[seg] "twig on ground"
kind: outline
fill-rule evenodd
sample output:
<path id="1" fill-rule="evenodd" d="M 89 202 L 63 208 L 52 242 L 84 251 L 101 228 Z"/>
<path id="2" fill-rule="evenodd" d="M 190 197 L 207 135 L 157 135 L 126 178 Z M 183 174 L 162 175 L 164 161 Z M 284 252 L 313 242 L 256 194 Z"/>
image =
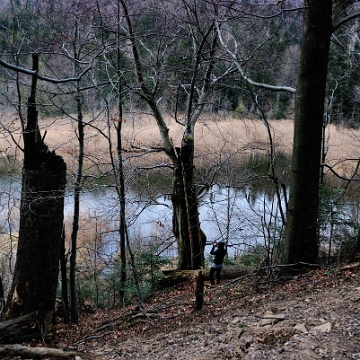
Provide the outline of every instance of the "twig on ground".
<path id="1" fill-rule="evenodd" d="M 355 263 L 343 266 L 337 269 L 340 271 L 351 270 L 357 268 L 359 268 L 360 266 L 360 262 L 356 262 L 358 263 Z"/>
<path id="2" fill-rule="evenodd" d="M 78 345 L 82 343 L 86 342 L 90 340 L 101 338 L 103 337 L 114 333 L 114 331 L 110 331 L 105 333 L 104 333 L 100 335 L 92 335 L 82 339 L 74 343 L 74 345 Z"/>
<path id="3" fill-rule="evenodd" d="M 224 286 L 229 286 L 229 285 L 239 281 L 245 278 L 250 277 L 257 274 L 258 270 L 253 270 L 253 271 L 245 275 L 241 276 L 226 283 Z"/>

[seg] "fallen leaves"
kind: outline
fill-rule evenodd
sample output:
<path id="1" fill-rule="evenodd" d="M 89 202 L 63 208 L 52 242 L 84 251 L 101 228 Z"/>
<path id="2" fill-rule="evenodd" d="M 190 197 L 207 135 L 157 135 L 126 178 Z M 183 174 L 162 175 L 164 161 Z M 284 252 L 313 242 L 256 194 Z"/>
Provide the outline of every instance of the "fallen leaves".
<path id="1" fill-rule="evenodd" d="M 356 268 L 339 272 L 333 271 L 314 270 L 291 281 L 279 283 L 271 283 L 258 289 L 255 276 L 245 278 L 235 283 L 225 282 L 220 286 L 210 287 L 205 283 L 203 310 L 193 313 L 194 295 L 194 284 L 190 281 L 178 285 L 172 290 L 160 292 L 149 299 L 145 309 L 130 307 L 98 310 L 95 314 L 83 313 L 77 326 L 64 325 L 59 321 L 56 327 L 56 342 L 52 345 L 102 355 L 104 359 L 127 359 L 133 358 L 146 359 L 171 358 L 176 353 L 179 359 L 184 359 L 189 352 L 199 354 L 199 358 L 215 358 L 226 355 L 246 359 L 259 352 L 265 354 L 275 348 L 278 353 L 298 354 L 298 358 L 319 358 L 325 354 L 329 354 L 338 359 L 345 358 L 340 347 L 346 345 L 346 353 L 356 354 L 360 349 L 350 343 L 360 331 L 360 316 L 357 304 L 360 297 L 360 288 L 357 279 L 360 269 Z"/>

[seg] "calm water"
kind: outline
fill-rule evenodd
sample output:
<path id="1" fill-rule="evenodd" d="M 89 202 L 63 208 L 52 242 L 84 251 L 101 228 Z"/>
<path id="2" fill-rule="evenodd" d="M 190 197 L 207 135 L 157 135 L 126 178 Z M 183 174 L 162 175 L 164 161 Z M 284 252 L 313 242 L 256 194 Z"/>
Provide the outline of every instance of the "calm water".
<path id="1" fill-rule="evenodd" d="M 231 188 L 221 188 L 215 185 L 200 201 L 199 213 L 202 228 L 207 237 L 207 243 L 223 240 L 229 243 L 229 254 L 236 254 L 264 242 L 264 236 L 268 236 L 264 230 L 264 225 L 274 231 L 272 235 L 276 236 L 275 230 L 277 226 L 281 225 L 275 201 L 263 192 L 253 193 L 249 190 L 238 191 Z M 142 197 L 138 194 L 130 192 L 127 196 L 127 221 L 129 228 L 129 235 L 133 244 L 140 245 L 156 244 L 161 250 L 164 256 L 176 256 L 176 245 L 168 246 L 173 240 L 171 230 L 172 212 L 170 200 L 160 196 L 152 200 Z M 118 250 L 118 235 L 116 231 L 118 227 L 118 202 L 116 192 L 110 187 L 100 187 L 90 190 L 84 190 L 81 195 L 81 217 L 84 222 L 89 221 L 95 232 L 102 232 L 103 243 L 100 250 L 104 255 L 114 255 Z M 17 232 L 21 185 L 21 178 L 0 178 L 0 220 L 3 233 Z M 71 191 L 67 191 L 65 205 L 65 217 L 71 221 L 73 210 L 73 200 Z M 206 254 L 210 251 L 211 245 L 207 245 Z"/>

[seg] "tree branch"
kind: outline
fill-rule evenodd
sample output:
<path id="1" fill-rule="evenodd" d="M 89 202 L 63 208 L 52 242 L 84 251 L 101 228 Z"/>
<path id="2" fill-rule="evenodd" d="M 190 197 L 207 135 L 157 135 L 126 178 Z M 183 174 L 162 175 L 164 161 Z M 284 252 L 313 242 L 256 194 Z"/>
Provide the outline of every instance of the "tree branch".
<path id="1" fill-rule="evenodd" d="M 337 24 L 333 26 L 333 30 L 332 31 L 334 32 L 340 28 L 341 26 L 350 21 L 354 19 L 355 18 L 360 17 L 360 12 L 356 12 L 356 13 L 350 15 L 346 17 L 337 23 Z"/>
<path id="2" fill-rule="evenodd" d="M 285 9 L 283 9 L 274 14 L 270 15 L 261 15 L 253 13 L 241 12 L 241 14 L 247 17 L 252 17 L 262 19 L 271 19 L 279 16 L 287 12 L 291 12 L 300 10 L 304 10 L 310 8 L 307 6 L 303 6 L 301 7 L 297 7 Z"/>
<path id="3" fill-rule="evenodd" d="M 44 76 L 37 73 L 37 71 L 30 70 L 25 68 L 8 63 L 4 61 L 0 58 L 0 65 L 8 69 L 21 73 L 34 76 L 34 75 L 40 80 L 52 83 L 65 83 L 77 81 L 81 80 L 81 79 L 86 73 L 92 69 L 92 63 L 82 72 L 80 73 L 78 77 L 75 77 L 63 79 L 56 79 Z"/>
<path id="4" fill-rule="evenodd" d="M 359 168 L 360 164 L 360 159 L 348 159 L 341 161 L 342 162 L 349 160 L 354 160 L 358 161 L 356 168 L 356 170 L 353 175 L 349 178 L 342 176 L 336 172 L 333 168 L 336 165 L 340 163 L 340 162 L 339 162 L 333 166 L 331 166 L 325 163 L 320 164 L 320 166 L 328 168 L 336 177 L 342 180 L 347 181 L 355 181 L 354 178 L 354 177 L 357 173 L 357 169 Z"/>
<path id="5" fill-rule="evenodd" d="M 264 83 L 261 83 L 254 81 L 245 74 L 245 72 L 237 58 L 236 53 L 232 52 L 225 43 L 225 42 L 221 33 L 219 24 L 217 23 L 216 25 L 219 38 L 221 44 L 225 50 L 230 56 L 233 60 L 233 61 L 239 72 L 246 82 L 251 85 L 256 87 L 270 90 L 275 91 L 284 91 L 292 93 L 295 93 L 296 89 L 291 87 L 283 86 L 277 86 Z"/>

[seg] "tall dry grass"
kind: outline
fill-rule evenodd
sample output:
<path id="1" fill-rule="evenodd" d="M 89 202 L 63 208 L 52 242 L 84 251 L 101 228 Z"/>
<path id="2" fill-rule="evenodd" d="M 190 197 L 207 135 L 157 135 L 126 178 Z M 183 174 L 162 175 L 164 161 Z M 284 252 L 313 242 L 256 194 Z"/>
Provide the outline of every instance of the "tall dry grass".
<path id="1" fill-rule="evenodd" d="M 209 157 L 217 159 L 236 154 L 240 158 L 246 154 L 268 153 L 269 141 L 267 130 L 262 122 L 258 120 L 247 120 L 209 115 L 204 115 L 196 125 L 195 138 L 195 148 L 197 165 L 201 165 L 202 161 Z M 154 119 L 149 115 L 130 114 L 124 118 L 123 129 L 123 147 L 126 151 L 125 156 L 128 166 L 148 166 L 158 162 L 167 162 L 168 160 L 163 154 L 149 152 L 150 148 L 161 147 L 159 132 Z M 327 163 L 343 175 L 350 175 L 355 168 L 359 157 L 360 131 L 331 125 L 327 130 L 326 136 L 328 150 Z M 70 171 L 75 170 L 78 145 L 76 131 L 77 123 L 66 118 L 48 118 L 39 120 L 42 135 L 46 132 L 45 141 L 51 149 L 64 157 Z M 85 152 L 88 166 L 109 163 L 109 140 L 96 129 L 100 129 L 106 136 L 110 136 L 114 154 L 116 149 L 114 129 L 113 125 L 118 120 L 113 116 L 110 121 L 110 131 L 106 119 L 99 119 L 91 122 L 91 126 L 86 127 Z M 15 139 L 22 147 L 22 135 L 19 121 L 15 115 L 7 114 L 0 117 L 3 128 L 0 137 L 0 151 L 5 155 L 21 157 L 22 153 L 14 144 Z M 293 120 L 274 120 L 269 122 L 276 152 L 280 153 L 291 154 L 293 138 Z M 184 128 L 169 116 L 166 120 L 170 134 L 175 146 L 179 146 Z M 85 121 L 91 121 L 88 117 Z M 7 132 L 11 131 L 12 136 Z"/>

